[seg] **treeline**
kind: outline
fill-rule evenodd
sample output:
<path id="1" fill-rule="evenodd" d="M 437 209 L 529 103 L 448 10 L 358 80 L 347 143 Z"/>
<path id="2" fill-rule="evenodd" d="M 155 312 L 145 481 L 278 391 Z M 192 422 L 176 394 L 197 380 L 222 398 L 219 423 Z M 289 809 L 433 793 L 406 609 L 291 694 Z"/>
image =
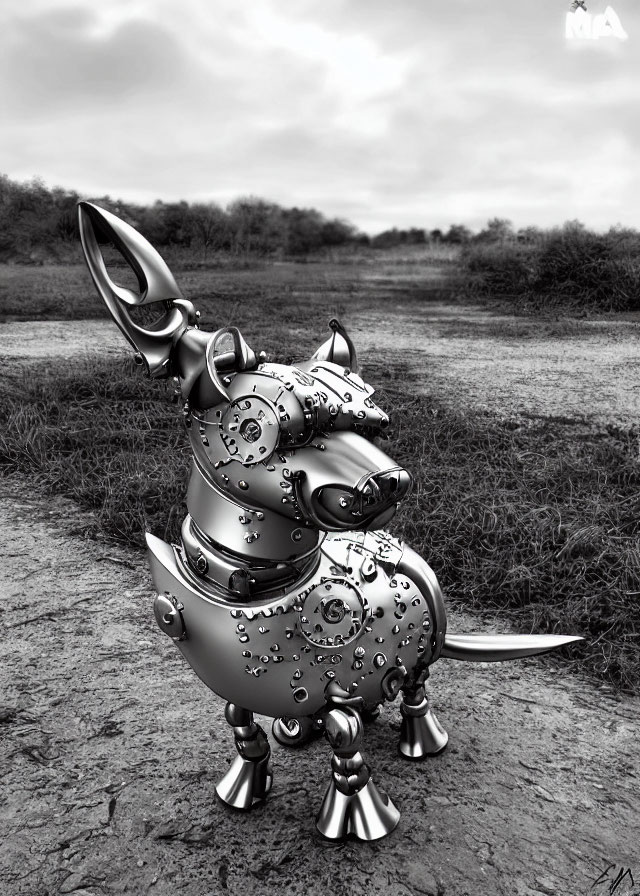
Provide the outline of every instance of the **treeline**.
<path id="1" fill-rule="evenodd" d="M 39 177 L 26 182 L 17 182 L 0 174 L 0 261 L 33 262 L 68 258 L 75 249 L 78 237 L 76 204 L 82 198 L 90 199 L 130 223 L 157 247 L 188 251 L 191 259 L 205 262 L 216 253 L 226 253 L 237 256 L 299 257 L 342 246 L 388 249 L 405 246 L 437 245 L 464 246 L 489 234 L 490 239 L 503 234 L 505 223 L 500 218 L 488 223 L 486 230 L 476 235 L 463 224 L 452 224 L 448 230 L 435 229 L 428 232 L 417 227 L 406 229 L 391 228 L 373 236 L 360 232 L 350 223 L 340 218 L 328 219 L 315 209 L 286 208 L 256 197 L 240 198 L 224 208 L 214 202 L 200 203 L 156 201 L 152 206 L 130 203 L 107 196 L 82 197 L 76 192 L 57 187 L 48 188 Z"/>
<path id="2" fill-rule="evenodd" d="M 342 245 L 369 243 L 369 236 L 360 233 L 348 222 L 338 218 L 328 219 L 315 209 L 285 208 L 255 197 L 237 199 L 224 209 L 216 203 L 156 202 L 152 205 L 142 205 L 115 200 L 108 196 L 81 197 L 78 193 L 57 187 L 49 188 L 38 178 L 22 183 L 14 182 L 5 175 L 0 175 L 0 261 L 20 261 L 37 260 L 43 253 L 52 258 L 65 256 L 65 247 L 79 240 L 76 205 L 80 198 L 88 198 L 127 221 L 158 247 L 175 247 L 197 251 L 203 262 L 214 252 L 225 252 L 237 255 L 270 255 L 299 256 Z"/>

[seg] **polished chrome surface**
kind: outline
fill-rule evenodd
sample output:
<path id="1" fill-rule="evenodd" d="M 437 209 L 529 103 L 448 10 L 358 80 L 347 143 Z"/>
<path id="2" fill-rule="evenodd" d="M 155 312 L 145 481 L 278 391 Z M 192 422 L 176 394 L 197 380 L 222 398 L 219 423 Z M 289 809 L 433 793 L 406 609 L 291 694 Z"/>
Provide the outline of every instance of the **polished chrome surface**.
<path id="1" fill-rule="evenodd" d="M 187 637 L 175 643 L 199 677 L 218 695 L 250 710 L 275 717 L 304 717 L 320 712 L 326 704 L 325 688 L 336 680 L 352 694 L 361 697 L 367 710 L 397 696 L 409 670 L 430 665 L 433 621 L 428 601 L 409 576 L 392 571 L 403 549 L 400 543 L 384 532 L 329 534 L 318 550 L 312 570 L 293 587 L 255 595 L 249 600 L 216 588 L 193 570 L 182 547 L 170 545 L 148 533 L 149 558 L 155 586 L 160 593 L 171 595 L 181 606 Z"/>
<path id="2" fill-rule="evenodd" d="M 465 634 L 461 635 L 447 634 L 440 655 L 443 658 L 475 662 L 496 662 L 543 654 L 563 646 L 584 640 L 577 636 L 553 635 L 483 634 Z"/>
<path id="3" fill-rule="evenodd" d="M 444 750 L 448 742 L 448 734 L 443 728 L 430 708 L 428 699 L 423 686 L 405 690 L 400 707 L 402 719 L 400 738 L 398 748 L 401 755 L 406 758 L 413 760 L 421 760 L 429 756 L 436 755 Z"/>
<path id="4" fill-rule="evenodd" d="M 311 740 L 314 735 L 319 733 L 322 729 L 321 724 L 308 717 L 297 718 L 284 716 L 274 719 L 272 726 L 272 732 L 275 739 L 283 746 L 290 748 L 296 748 L 304 746 Z"/>
<path id="5" fill-rule="evenodd" d="M 164 377 L 169 375 L 171 353 L 175 337 L 196 321 L 196 313 L 191 303 L 185 301 L 167 265 L 153 247 L 133 228 L 112 214 L 88 202 L 79 204 L 79 228 L 86 261 L 94 283 L 120 330 L 138 353 L 151 376 Z M 114 282 L 108 273 L 98 240 L 98 232 L 110 240 L 129 264 L 136 276 L 139 286 L 138 293 Z M 159 319 L 152 328 L 141 327 L 132 320 L 129 308 L 150 303 L 162 303 Z"/>
<path id="6" fill-rule="evenodd" d="M 339 320 L 334 318 L 329 321 L 329 326 L 332 332 L 331 337 L 317 349 L 311 360 L 329 361 L 348 368 L 350 372 L 357 374 L 359 368 L 355 346 Z"/>
<path id="7" fill-rule="evenodd" d="M 149 562 L 157 593 L 154 609 L 159 628 L 171 638 L 200 679 L 227 702 L 226 718 L 234 733 L 237 756 L 216 789 L 221 801 L 243 810 L 266 798 L 272 782 L 270 750 L 265 733 L 253 720 L 252 712 L 273 716 L 273 735 L 284 746 L 300 746 L 323 730 L 332 750 L 332 776 L 316 823 L 322 835 L 330 839 L 378 840 L 396 827 L 400 813 L 375 786 L 361 754 L 363 719 L 374 720 L 381 704 L 402 694 L 399 751 L 408 760 L 440 753 L 449 738 L 431 710 L 423 687 L 430 667 L 438 658 L 487 661 L 539 654 L 582 639 L 555 635 L 454 635 L 447 632 L 446 606 L 434 571 L 419 555 L 383 530 L 411 485 L 411 476 L 372 441 L 383 434 L 389 418 L 373 401 L 373 388 L 360 378 L 354 345 L 339 320 L 330 320 L 331 335 L 310 358 L 294 366 L 268 363 L 263 353 L 255 353 L 235 326 L 202 333 L 194 307 L 184 298 L 162 258 L 134 229 L 111 214 L 85 201 L 79 208 L 82 244 L 92 278 L 115 321 L 152 377 L 174 376 L 194 456 L 180 545 L 170 545 L 148 533 Z M 137 275 L 138 291 L 123 288 L 109 275 L 98 238 L 109 239 Z M 159 320 L 146 328 L 134 322 L 131 308 L 154 303 L 159 307 Z"/>
<path id="8" fill-rule="evenodd" d="M 400 814 L 388 796 L 377 788 L 371 778 L 370 772 L 359 751 L 363 741 L 363 724 L 359 712 L 352 706 L 344 705 L 331 709 L 328 713 L 325 724 L 325 734 L 333 750 L 332 763 L 332 777 L 315 824 L 319 831 L 326 839 L 341 840 L 349 836 L 366 841 L 377 840 L 389 834 L 397 825 Z"/>
<path id="9" fill-rule="evenodd" d="M 264 800 L 272 785 L 272 770 L 270 760 L 270 750 L 265 733 L 261 727 L 254 722 L 252 714 L 246 710 L 231 704 L 227 704 L 225 715 L 228 722 L 233 728 L 235 743 L 238 754 L 226 774 L 216 787 L 216 793 L 221 800 L 233 808 L 244 810 L 250 809 L 256 802 Z"/>
<path id="10" fill-rule="evenodd" d="M 323 837 L 330 840 L 342 840 L 350 836 L 361 841 L 373 841 L 385 837 L 395 829 L 400 819 L 400 814 L 388 795 L 379 791 L 373 780 L 369 779 L 360 790 L 352 794 L 345 794 L 339 791 L 332 782 L 326 791 L 316 822 L 316 826 Z"/>

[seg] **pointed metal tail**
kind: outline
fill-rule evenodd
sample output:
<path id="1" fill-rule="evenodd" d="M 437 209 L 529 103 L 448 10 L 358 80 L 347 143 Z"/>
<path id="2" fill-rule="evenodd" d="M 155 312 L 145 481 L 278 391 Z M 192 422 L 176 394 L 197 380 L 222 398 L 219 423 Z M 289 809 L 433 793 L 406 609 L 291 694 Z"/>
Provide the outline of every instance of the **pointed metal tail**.
<path id="1" fill-rule="evenodd" d="M 484 634 L 447 634 L 439 657 L 471 662 L 495 662 L 542 654 L 568 644 L 585 640 L 578 636 L 552 635 Z"/>

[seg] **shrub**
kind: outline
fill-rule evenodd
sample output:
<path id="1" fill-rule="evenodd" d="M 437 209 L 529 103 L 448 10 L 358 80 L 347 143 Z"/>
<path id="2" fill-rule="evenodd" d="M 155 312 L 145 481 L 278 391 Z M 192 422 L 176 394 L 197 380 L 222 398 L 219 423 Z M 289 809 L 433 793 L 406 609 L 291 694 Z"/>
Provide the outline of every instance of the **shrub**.
<path id="1" fill-rule="evenodd" d="M 579 222 L 569 222 L 563 227 L 543 233 L 538 240 L 530 242 L 476 243 L 466 248 L 462 257 L 466 289 L 471 295 L 487 297 L 508 297 L 518 304 L 539 308 L 559 306 L 608 311 L 630 311 L 640 309 L 640 234 L 634 231 L 614 229 L 605 234 L 597 234 L 584 228 Z"/>
<path id="2" fill-rule="evenodd" d="M 467 284 L 474 296 L 518 297 L 528 290 L 534 271 L 534 250 L 528 246 L 523 246 L 513 242 L 503 243 L 477 243 L 469 245 L 463 252 L 462 263 L 468 277 Z"/>

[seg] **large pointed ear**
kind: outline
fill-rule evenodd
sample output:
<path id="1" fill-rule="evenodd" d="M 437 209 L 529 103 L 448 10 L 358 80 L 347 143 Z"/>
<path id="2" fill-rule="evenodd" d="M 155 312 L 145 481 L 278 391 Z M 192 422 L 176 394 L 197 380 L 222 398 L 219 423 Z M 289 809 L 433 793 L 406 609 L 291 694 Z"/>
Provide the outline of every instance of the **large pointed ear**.
<path id="1" fill-rule="evenodd" d="M 115 215 L 88 202 L 80 202 L 79 207 L 79 229 L 86 262 L 95 285 L 119 328 L 144 361 L 151 376 L 160 377 L 169 375 L 171 348 L 180 331 L 197 321 L 197 316 L 192 304 L 184 299 L 168 266 L 147 240 L 132 227 Z M 122 256 L 134 273 L 138 283 L 138 291 L 117 284 L 109 275 L 99 241 L 99 236 L 111 243 Z M 129 313 L 130 307 L 163 302 L 160 318 L 147 328 L 136 324 Z"/>
<path id="2" fill-rule="evenodd" d="M 330 320 L 329 324 L 332 334 L 327 341 L 322 344 L 312 356 L 312 360 L 327 361 L 349 368 L 351 372 L 358 373 L 358 363 L 356 351 L 352 341 L 340 321 L 334 318 Z"/>
<path id="3" fill-rule="evenodd" d="M 115 299 L 128 305 L 139 305 L 184 298 L 169 268 L 154 247 L 130 225 L 113 214 L 89 202 L 79 202 L 79 225 L 82 244 L 88 266 L 98 290 L 106 301 Z M 137 292 L 117 284 L 109 276 L 98 241 L 98 235 L 111 242 L 129 265 L 137 278 L 139 288 Z"/>

